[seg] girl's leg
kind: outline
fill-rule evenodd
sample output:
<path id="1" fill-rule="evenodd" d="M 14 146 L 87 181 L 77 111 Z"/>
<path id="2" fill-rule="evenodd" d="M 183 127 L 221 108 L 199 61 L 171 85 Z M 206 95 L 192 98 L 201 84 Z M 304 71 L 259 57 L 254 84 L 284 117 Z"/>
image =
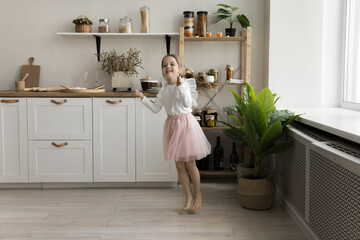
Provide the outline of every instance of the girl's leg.
<path id="1" fill-rule="evenodd" d="M 190 207 L 191 204 L 193 200 L 193 195 L 191 190 L 190 179 L 188 173 L 186 169 L 185 162 L 179 161 L 177 161 L 176 163 L 177 173 L 178 171 L 179 183 L 182 185 L 186 195 L 186 199 L 185 204 L 183 208 L 184 211 L 187 211 Z"/>
<path id="2" fill-rule="evenodd" d="M 199 210 L 201 206 L 202 200 L 202 195 L 200 189 L 200 175 L 198 170 L 196 166 L 196 161 L 194 160 L 190 160 L 192 161 L 186 162 L 186 168 L 189 175 L 190 175 L 191 181 L 193 185 L 195 196 L 194 204 L 193 205 L 192 210 Z"/>

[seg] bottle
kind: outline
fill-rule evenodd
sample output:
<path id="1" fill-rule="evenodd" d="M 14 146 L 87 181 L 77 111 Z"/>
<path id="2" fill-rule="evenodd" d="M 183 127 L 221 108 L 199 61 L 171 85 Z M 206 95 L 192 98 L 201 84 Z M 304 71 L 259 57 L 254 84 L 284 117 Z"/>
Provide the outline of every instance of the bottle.
<path id="1" fill-rule="evenodd" d="M 150 8 L 145 6 L 144 6 L 140 8 L 141 20 L 142 25 L 141 26 L 141 33 L 150 33 Z"/>
<path id="2" fill-rule="evenodd" d="M 197 20 L 197 35 L 200 37 L 206 37 L 207 27 L 207 16 L 208 12 L 206 11 L 198 11 L 197 14 L 198 19 Z"/>
<path id="3" fill-rule="evenodd" d="M 213 150 L 214 166 L 214 170 L 223 170 L 223 156 L 224 154 L 222 146 L 220 144 L 220 136 L 217 136 L 217 144 Z"/>
<path id="4" fill-rule="evenodd" d="M 99 19 L 98 32 L 101 33 L 108 33 L 110 32 L 109 19 Z"/>
<path id="5" fill-rule="evenodd" d="M 237 143 L 233 142 L 232 151 L 230 157 L 230 164 L 238 164 L 239 162 L 239 158 L 236 151 L 236 144 Z"/>

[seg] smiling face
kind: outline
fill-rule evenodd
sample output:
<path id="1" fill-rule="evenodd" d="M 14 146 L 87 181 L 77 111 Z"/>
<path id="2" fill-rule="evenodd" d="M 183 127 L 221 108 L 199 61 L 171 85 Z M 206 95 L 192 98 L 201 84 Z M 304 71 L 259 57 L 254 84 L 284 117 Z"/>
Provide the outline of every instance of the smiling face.
<path id="1" fill-rule="evenodd" d="M 164 77 L 169 84 L 175 84 L 178 76 L 180 75 L 180 68 L 178 63 L 176 59 L 172 56 L 167 56 L 163 59 L 162 64 L 162 73 Z"/>

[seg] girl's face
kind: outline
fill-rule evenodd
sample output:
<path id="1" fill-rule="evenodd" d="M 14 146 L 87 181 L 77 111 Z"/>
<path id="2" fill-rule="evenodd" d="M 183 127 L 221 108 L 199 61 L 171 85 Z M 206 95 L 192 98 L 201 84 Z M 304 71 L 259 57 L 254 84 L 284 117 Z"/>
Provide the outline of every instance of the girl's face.
<path id="1" fill-rule="evenodd" d="M 169 84 L 174 84 L 176 81 L 178 76 L 180 75 L 179 66 L 175 58 L 170 56 L 167 56 L 163 61 L 162 69 L 162 73 L 164 77 Z"/>

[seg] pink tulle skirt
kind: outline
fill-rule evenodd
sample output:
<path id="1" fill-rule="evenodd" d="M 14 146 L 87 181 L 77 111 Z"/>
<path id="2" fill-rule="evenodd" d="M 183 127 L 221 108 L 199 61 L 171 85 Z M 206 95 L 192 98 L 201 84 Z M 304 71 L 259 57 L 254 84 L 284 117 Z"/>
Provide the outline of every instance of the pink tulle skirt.
<path id="1" fill-rule="evenodd" d="M 165 160 L 179 161 L 183 161 L 187 162 L 191 160 L 197 160 L 201 159 L 205 157 L 211 153 L 211 146 L 201 128 L 195 117 L 190 113 L 177 116 L 172 116 L 168 115 L 168 117 L 165 122 L 164 129 L 163 143 L 164 149 L 164 154 Z"/>

